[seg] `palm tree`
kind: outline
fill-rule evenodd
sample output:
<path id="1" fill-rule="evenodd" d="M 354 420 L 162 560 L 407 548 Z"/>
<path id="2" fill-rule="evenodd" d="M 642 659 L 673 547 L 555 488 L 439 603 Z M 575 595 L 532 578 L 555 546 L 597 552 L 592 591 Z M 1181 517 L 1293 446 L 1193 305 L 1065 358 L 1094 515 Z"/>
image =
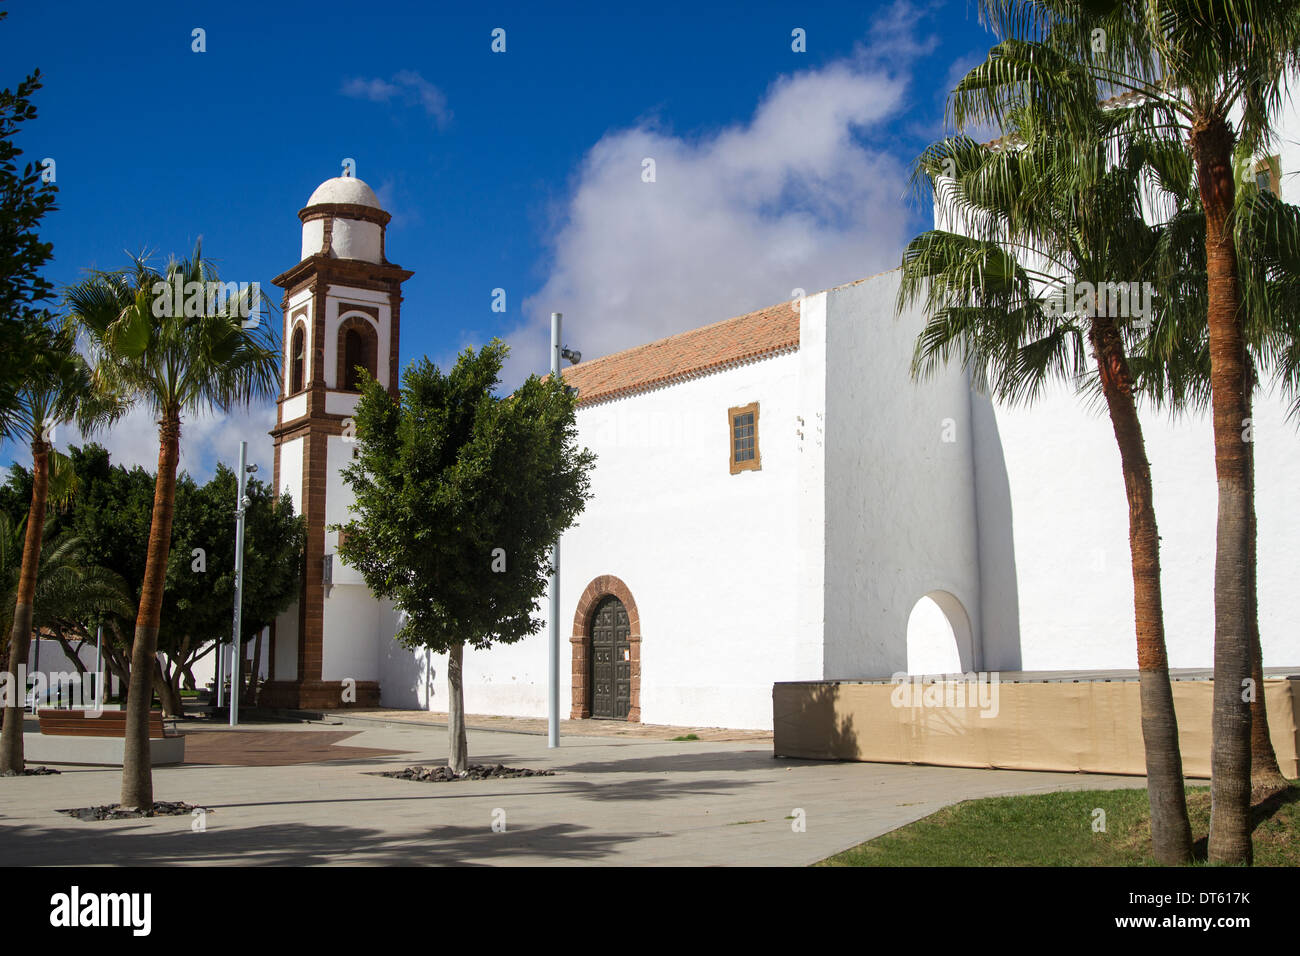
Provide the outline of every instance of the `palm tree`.
<path id="1" fill-rule="evenodd" d="M 898 309 L 922 300 L 928 321 L 916 345 L 913 374 L 923 375 L 956 357 L 970 372 L 975 385 L 1005 402 L 1032 401 L 1050 380 L 1101 391 L 1117 440 L 1128 505 L 1141 706 L 1154 856 L 1164 865 L 1189 862 L 1192 848 L 1164 634 L 1158 537 L 1150 467 L 1136 404 L 1136 385 L 1127 354 L 1146 334 L 1131 300 L 1119 309 L 1088 292 L 1105 293 L 1113 282 L 1140 283 L 1159 232 L 1143 219 L 1141 176 L 1157 175 L 1172 159 L 1151 139 L 1130 136 L 1117 156 L 1107 148 L 1113 132 L 1134 126 L 1133 109 L 1102 110 L 1092 97 L 1093 149 L 1082 150 L 1053 123 L 1053 116 L 1027 103 L 1007 113 L 1006 136 L 996 144 L 981 145 L 961 134 L 933 144 L 917 162 L 917 178 L 927 181 L 940 208 L 953 216 L 964 233 L 935 229 L 916 237 L 905 251 Z"/>
<path id="2" fill-rule="evenodd" d="M 1300 412 L 1300 302 L 1296 295 L 1300 282 L 1300 208 L 1284 202 L 1247 177 L 1237 192 L 1237 206 L 1233 219 L 1243 303 L 1248 377 L 1246 400 L 1249 418 L 1254 388 L 1270 377 L 1293 397 L 1292 418 Z M 1165 188 L 1178 194 L 1179 210 L 1164 229 L 1157 250 L 1154 272 L 1161 297 L 1180 301 L 1185 308 L 1161 315 L 1149 338 L 1147 352 L 1134 363 L 1144 394 L 1158 406 L 1177 412 L 1206 410 L 1211 402 L 1204 211 L 1188 170 L 1183 183 L 1169 182 Z M 1263 689 L 1263 666 L 1258 621 L 1256 522 L 1253 505 L 1256 438 L 1247 443 L 1252 503 L 1249 536 L 1249 618 L 1254 693 L 1251 700 L 1251 781 L 1253 801 L 1259 802 L 1287 787 L 1272 746 Z"/>
<path id="3" fill-rule="evenodd" d="M 165 574 L 169 552 L 182 419 L 188 413 L 209 409 L 226 411 L 272 395 L 278 390 L 277 353 L 268 329 L 260 323 L 247 328 L 241 318 L 259 307 L 252 287 L 223 304 L 205 295 L 172 302 L 171 288 L 206 289 L 219 278 L 197 244 L 192 259 L 169 262 L 163 273 L 155 272 L 142 257 L 133 257 L 131 267 L 115 273 L 96 272 L 64 293 L 71 324 L 85 335 L 92 356 L 96 391 L 113 399 L 143 404 L 158 421 L 160 446 L 149 543 L 132 648 L 121 800 L 122 807 L 150 809 L 153 803 L 148 724 Z"/>
<path id="4" fill-rule="evenodd" d="M 1060 114 L 1078 131 L 1086 130 L 1086 109 L 1069 77 L 1071 65 L 1083 65 L 1107 90 L 1135 97 L 1143 106 L 1149 133 L 1190 143 L 1198 190 L 1204 207 L 1211 404 L 1219 501 L 1215 564 L 1214 702 L 1209 860 L 1235 864 L 1251 861 L 1251 709 L 1242 690 L 1252 678 L 1252 499 L 1251 455 L 1243 434 L 1250 411 L 1250 384 L 1235 236 L 1232 224 L 1241 159 L 1257 155 L 1273 136 L 1272 122 L 1282 98 L 1284 71 L 1300 66 L 1300 0 L 981 0 L 981 13 L 1005 39 L 959 86 L 952 100 L 957 122 L 997 120 L 1025 95 Z"/>
<path id="5" fill-rule="evenodd" d="M 74 348 L 73 336 L 64 331 L 55 331 L 46 326 L 38 334 L 38 341 L 32 343 L 32 358 L 18 389 L 15 402 L 2 424 L 7 437 L 24 439 L 31 446 L 33 484 L 20 572 L 16 588 L 8 666 L 15 677 L 27 663 L 33 622 L 33 608 L 49 492 L 52 429 L 77 414 L 85 426 L 107 418 L 108 411 L 92 399 L 89 369 Z M 0 774 L 22 773 L 24 760 L 21 699 L 13 699 L 4 708 L 3 730 L 0 734 Z"/>

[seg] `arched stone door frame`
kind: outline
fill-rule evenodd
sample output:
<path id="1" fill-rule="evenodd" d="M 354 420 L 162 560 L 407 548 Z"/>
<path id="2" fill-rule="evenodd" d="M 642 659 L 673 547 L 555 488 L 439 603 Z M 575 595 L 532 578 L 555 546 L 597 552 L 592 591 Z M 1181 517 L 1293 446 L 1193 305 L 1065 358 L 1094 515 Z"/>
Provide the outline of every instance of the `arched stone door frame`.
<path id="1" fill-rule="evenodd" d="M 621 579 L 612 575 L 602 575 L 592 580 L 581 595 L 575 613 L 571 643 L 571 719 L 586 719 L 591 717 L 590 658 L 592 618 L 601 600 L 609 595 L 617 598 L 623 605 L 628 615 L 631 674 L 631 697 L 627 722 L 640 722 L 641 652 L 641 637 L 638 608 L 629 588 Z"/>

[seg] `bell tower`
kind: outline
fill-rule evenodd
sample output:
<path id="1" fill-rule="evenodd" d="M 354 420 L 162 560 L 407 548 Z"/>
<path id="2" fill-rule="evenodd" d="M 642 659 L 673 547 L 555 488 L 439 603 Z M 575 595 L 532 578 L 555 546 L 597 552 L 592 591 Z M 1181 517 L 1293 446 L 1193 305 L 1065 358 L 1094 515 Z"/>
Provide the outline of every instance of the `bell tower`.
<path id="1" fill-rule="evenodd" d="M 326 527 L 348 520 L 352 494 L 339 473 L 352 458 L 354 447 L 348 425 L 359 398 L 357 366 L 364 368 L 392 394 L 397 395 L 401 284 L 413 274 L 386 260 L 385 231 L 390 218 L 367 183 L 347 175 L 322 182 L 299 213 L 302 238 L 300 263 L 272 280 L 284 290 L 282 383 L 274 431 L 274 481 L 278 494 L 290 494 L 296 513 L 306 516 L 307 531 L 304 582 L 297 602 L 277 618 L 272 630 L 269 680 L 260 698 L 266 706 L 316 709 L 379 705 L 380 633 L 387 615 L 357 572 L 341 564 L 336 554 L 338 533 Z"/>

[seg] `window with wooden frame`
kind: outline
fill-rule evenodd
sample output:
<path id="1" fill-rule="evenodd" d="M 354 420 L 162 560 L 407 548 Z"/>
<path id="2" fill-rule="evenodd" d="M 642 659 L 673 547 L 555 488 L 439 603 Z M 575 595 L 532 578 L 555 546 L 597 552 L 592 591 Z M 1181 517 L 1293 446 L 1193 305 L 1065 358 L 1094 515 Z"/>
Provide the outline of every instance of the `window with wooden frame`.
<path id="1" fill-rule="evenodd" d="M 1256 183 L 1260 191 L 1269 193 L 1281 199 L 1281 180 L 1280 155 L 1274 155 L 1261 160 L 1255 165 L 1254 170 Z"/>
<path id="2" fill-rule="evenodd" d="M 758 439 L 759 404 L 755 402 L 744 406 L 730 408 L 728 412 L 730 443 L 730 474 L 751 470 L 761 470 L 761 462 Z"/>

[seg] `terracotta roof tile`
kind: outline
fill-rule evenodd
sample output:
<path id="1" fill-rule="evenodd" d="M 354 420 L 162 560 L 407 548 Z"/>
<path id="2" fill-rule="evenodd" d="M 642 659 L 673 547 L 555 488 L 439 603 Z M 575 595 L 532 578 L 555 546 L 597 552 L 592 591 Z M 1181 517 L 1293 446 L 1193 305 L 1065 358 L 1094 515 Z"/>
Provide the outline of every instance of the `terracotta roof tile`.
<path id="1" fill-rule="evenodd" d="M 567 368 L 563 373 L 566 384 L 579 388 L 579 405 L 610 400 L 650 388 L 659 387 L 735 364 L 798 348 L 800 333 L 800 317 L 795 304 L 788 300 L 776 305 Z"/>

